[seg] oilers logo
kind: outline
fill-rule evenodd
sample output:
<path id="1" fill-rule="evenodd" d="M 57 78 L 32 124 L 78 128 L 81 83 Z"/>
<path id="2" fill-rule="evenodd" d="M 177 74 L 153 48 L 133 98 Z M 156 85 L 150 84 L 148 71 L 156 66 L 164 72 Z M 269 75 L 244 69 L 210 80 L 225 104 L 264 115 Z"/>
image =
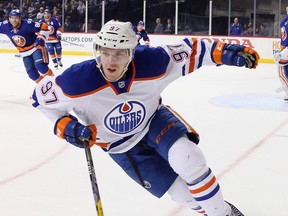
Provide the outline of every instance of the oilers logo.
<path id="1" fill-rule="evenodd" d="M 26 39 L 22 36 L 18 35 L 14 35 L 12 38 L 13 41 L 17 46 L 22 47 L 26 44 Z"/>
<path id="2" fill-rule="evenodd" d="M 104 123 L 106 127 L 107 128 L 111 131 L 118 134 L 126 134 L 132 131 L 141 125 L 141 124 L 145 118 L 146 114 L 146 112 L 145 108 L 141 102 L 137 101 L 127 101 L 129 102 L 122 103 L 117 105 L 108 113 L 104 119 Z"/>

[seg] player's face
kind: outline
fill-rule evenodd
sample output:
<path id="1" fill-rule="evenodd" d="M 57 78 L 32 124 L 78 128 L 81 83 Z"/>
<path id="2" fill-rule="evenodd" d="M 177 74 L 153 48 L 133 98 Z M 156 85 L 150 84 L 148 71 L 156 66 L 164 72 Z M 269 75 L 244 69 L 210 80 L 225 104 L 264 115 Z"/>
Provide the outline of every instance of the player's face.
<path id="1" fill-rule="evenodd" d="M 45 21 L 46 20 L 50 20 L 51 16 L 51 14 L 49 13 L 45 13 L 44 16 Z"/>
<path id="2" fill-rule="evenodd" d="M 15 28 L 16 28 L 20 26 L 21 22 L 21 18 L 18 16 L 10 16 L 9 19 L 10 22 L 14 29 Z"/>
<path id="3" fill-rule="evenodd" d="M 126 49 L 115 49 L 105 48 L 101 47 L 100 52 L 101 64 L 104 75 L 108 80 L 112 82 L 117 80 L 122 77 L 123 72 L 129 61 L 129 51 Z"/>
<path id="4" fill-rule="evenodd" d="M 143 30 L 143 26 L 142 25 L 139 25 L 138 24 L 137 29 L 139 32 Z"/>

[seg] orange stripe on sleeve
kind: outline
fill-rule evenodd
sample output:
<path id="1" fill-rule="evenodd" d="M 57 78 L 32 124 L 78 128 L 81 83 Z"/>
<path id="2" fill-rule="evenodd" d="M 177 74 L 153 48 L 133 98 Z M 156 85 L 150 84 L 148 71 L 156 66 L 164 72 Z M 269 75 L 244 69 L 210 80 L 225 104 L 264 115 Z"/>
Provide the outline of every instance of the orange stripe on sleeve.
<path id="1" fill-rule="evenodd" d="M 107 148 L 109 144 L 110 143 L 98 143 L 96 142 L 95 144 L 103 148 Z"/>
<path id="2" fill-rule="evenodd" d="M 62 33 L 63 32 L 63 28 L 61 27 L 60 27 L 56 30 L 59 31 Z"/>
<path id="3" fill-rule="evenodd" d="M 21 52 L 27 51 L 33 48 L 34 46 L 34 44 L 31 45 L 26 47 L 16 47 L 20 53 Z"/>
<path id="4" fill-rule="evenodd" d="M 222 55 L 224 47 L 226 44 L 227 43 L 223 43 L 219 41 L 218 41 L 213 51 L 212 55 L 214 60 L 216 64 L 222 64 Z"/>
<path id="5" fill-rule="evenodd" d="M 194 71 L 195 63 L 195 57 L 197 53 L 197 48 L 198 42 L 196 38 L 192 38 L 193 45 L 192 46 L 192 52 L 190 58 L 189 73 L 193 72 Z"/>

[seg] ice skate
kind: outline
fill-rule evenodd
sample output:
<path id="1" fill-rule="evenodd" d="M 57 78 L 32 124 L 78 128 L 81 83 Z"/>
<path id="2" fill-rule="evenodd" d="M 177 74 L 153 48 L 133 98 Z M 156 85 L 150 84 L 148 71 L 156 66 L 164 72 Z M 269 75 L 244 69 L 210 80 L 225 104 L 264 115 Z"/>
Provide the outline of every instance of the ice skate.
<path id="1" fill-rule="evenodd" d="M 288 102 L 288 95 L 285 95 L 283 98 L 284 101 L 287 102 Z"/>
<path id="2" fill-rule="evenodd" d="M 63 65 L 61 61 L 62 60 L 58 61 L 58 65 L 61 67 L 63 67 Z"/>
<path id="3" fill-rule="evenodd" d="M 58 63 L 54 63 L 54 68 L 57 69 L 58 69 Z"/>
<path id="4" fill-rule="evenodd" d="M 229 216 L 244 216 L 244 214 L 239 211 L 234 205 L 226 201 L 225 202 L 231 207 L 231 211 L 230 215 L 226 215 Z"/>

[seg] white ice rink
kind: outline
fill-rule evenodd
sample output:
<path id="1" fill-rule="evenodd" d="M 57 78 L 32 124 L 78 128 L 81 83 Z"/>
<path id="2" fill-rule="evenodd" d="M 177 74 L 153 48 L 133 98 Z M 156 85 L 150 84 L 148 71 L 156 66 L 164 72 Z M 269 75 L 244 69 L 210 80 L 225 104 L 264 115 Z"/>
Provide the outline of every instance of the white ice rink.
<path id="1" fill-rule="evenodd" d="M 275 89 L 280 87 L 276 66 L 271 64 L 260 64 L 257 70 L 251 70 L 226 66 L 216 67 L 204 67 L 191 75 L 180 79 L 169 86 L 163 93 L 163 103 L 168 104 L 180 114 L 197 130 L 201 137 L 200 146 L 206 157 L 209 165 L 217 176 L 221 186 L 225 199 L 233 203 L 247 216 L 288 216 L 288 103 L 283 102 L 280 94 L 275 94 Z M 0 216 L 95 216 L 96 212 L 86 162 L 84 151 L 66 143 L 53 135 L 53 124 L 37 110 L 31 106 L 29 98 L 35 85 L 27 76 L 21 59 L 14 58 L 14 54 L 1 54 L 0 102 Z M 98 147 L 92 147 L 92 153 L 105 216 L 197 216 L 198 214 L 175 203 L 166 195 L 162 199 L 155 198 L 135 183 Z M 64 69 L 72 64 L 93 57 L 63 56 Z M 59 69 L 55 74 L 63 72 Z"/>

